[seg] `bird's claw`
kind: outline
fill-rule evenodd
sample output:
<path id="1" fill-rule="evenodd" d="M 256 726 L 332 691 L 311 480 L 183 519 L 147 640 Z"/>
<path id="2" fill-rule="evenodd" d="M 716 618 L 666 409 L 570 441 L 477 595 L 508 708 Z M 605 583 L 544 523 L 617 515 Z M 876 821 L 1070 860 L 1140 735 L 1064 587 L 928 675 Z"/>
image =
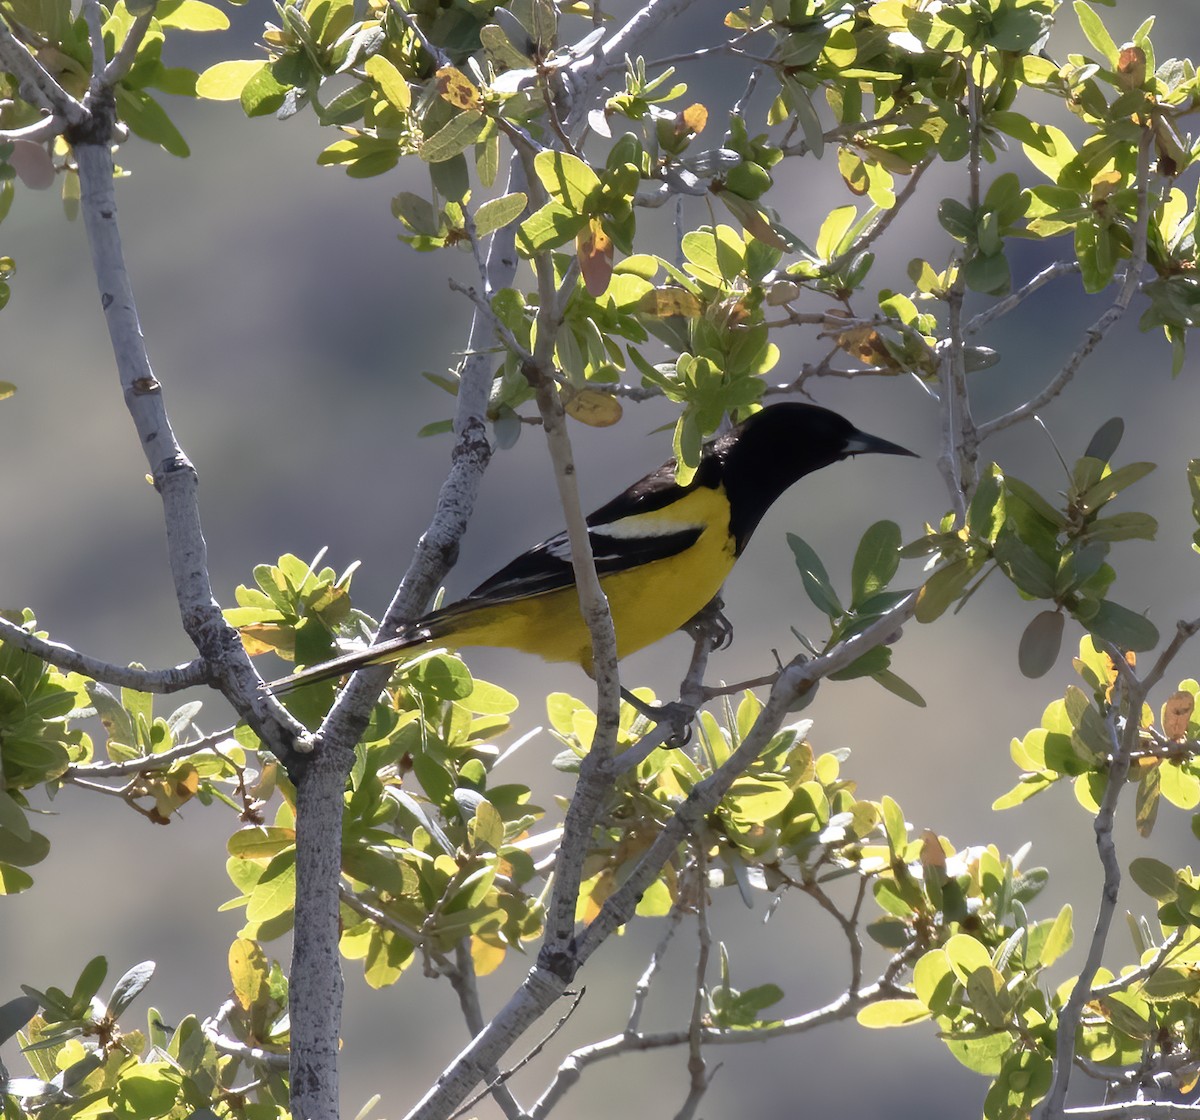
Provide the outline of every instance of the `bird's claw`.
<path id="1" fill-rule="evenodd" d="M 695 640 L 707 640 L 712 652 L 726 648 L 731 644 L 733 636 L 733 625 L 723 613 L 723 601 L 717 596 L 680 628 Z"/>
<path id="2" fill-rule="evenodd" d="M 692 736 L 692 724 L 696 713 L 694 707 L 681 701 L 673 701 L 659 705 L 647 703 L 626 690 L 622 688 L 622 695 L 625 701 L 635 708 L 639 713 L 657 725 L 668 725 L 671 730 L 663 744 L 669 748 L 676 749 L 686 746 Z"/>

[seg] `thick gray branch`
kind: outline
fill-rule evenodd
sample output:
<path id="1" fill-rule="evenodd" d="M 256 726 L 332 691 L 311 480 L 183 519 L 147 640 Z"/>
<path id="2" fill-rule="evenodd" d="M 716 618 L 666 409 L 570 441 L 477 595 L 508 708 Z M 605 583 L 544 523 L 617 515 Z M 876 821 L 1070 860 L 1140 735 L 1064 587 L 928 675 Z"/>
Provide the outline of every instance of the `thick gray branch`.
<path id="1" fill-rule="evenodd" d="M 196 472 L 175 437 L 165 407 L 162 387 L 150 366 L 122 248 L 117 218 L 112 159 L 104 119 L 111 123 L 111 105 L 103 102 L 91 108 L 102 117 L 87 128 L 69 132 L 80 179 L 82 212 L 105 317 L 125 399 L 163 505 L 169 561 L 184 629 L 235 709 L 285 762 L 293 757 L 292 747 L 303 731 L 262 686 L 236 631 L 226 623 L 212 592 L 208 573 L 207 551 L 200 520 Z"/>

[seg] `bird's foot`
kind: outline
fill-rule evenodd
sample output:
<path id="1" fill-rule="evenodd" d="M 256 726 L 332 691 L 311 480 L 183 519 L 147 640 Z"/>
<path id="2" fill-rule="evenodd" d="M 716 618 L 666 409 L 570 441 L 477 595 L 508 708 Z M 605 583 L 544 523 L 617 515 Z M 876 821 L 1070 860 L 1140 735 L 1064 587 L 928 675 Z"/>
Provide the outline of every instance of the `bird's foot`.
<path id="1" fill-rule="evenodd" d="M 680 701 L 673 701 L 659 705 L 647 703 L 622 686 L 621 692 L 622 698 L 644 716 L 657 725 L 665 724 L 670 727 L 670 736 L 664 741 L 667 747 L 675 749 L 683 747 L 690 741 L 692 733 L 692 725 L 696 712 L 694 707 Z"/>
<path id="2" fill-rule="evenodd" d="M 680 628 L 695 640 L 707 640 L 712 651 L 728 648 L 733 639 L 733 625 L 722 612 L 723 604 L 721 597 L 717 596 Z"/>

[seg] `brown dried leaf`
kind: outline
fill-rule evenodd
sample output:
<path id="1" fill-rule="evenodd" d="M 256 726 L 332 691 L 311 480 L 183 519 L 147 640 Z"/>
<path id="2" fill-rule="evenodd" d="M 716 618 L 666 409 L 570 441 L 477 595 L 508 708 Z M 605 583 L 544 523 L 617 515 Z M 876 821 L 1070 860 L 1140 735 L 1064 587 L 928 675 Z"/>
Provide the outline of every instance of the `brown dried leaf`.
<path id="1" fill-rule="evenodd" d="M 588 293 L 595 298 L 605 294 L 612 276 L 614 248 L 612 240 L 604 230 L 600 219 L 593 217 L 576 237 L 576 246 L 581 272 Z"/>
<path id="2" fill-rule="evenodd" d="M 638 308 L 641 313 L 657 318 L 680 316 L 691 318 L 698 318 L 704 309 L 696 296 L 682 288 L 674 287 L 660 287 L 647 292 L 640 300 Z"/>
<path id="3" fill-rule="evenodd" d="M 479 89 L 459 70 L 452 66 L 444 66 L 436 72 L 437 88 L 439 95 L 457 108 L 478 110 L 483 106 Z"/>
<path id="4" fill-rule="evenodd" d="M 1162 715 L 1162 725 L 1164 734 L 1171 740 L 1182 741 L 1186 736 L 1189 723 L 1195 707 L 1195 698 L 1191 693 L 1184 691 L 1176 691 L 1164 705 Z"/>
<path id="5" fill-rule="evenodd" d="M 866 364 L 873 366 L 888 366 L 894 364 L 882 338 L 876 330 L 869 326 L 859 326 L 840 333 L 834 336 L 839 347 L 847 353 Z"/>
<path id="6" fill-rule="evenodd" d="M 1145 84 L 1147 73 L 1147 61 L 1145 53 L 1142 49 L 1133 44 L 1127 44 L 1119 51 L 1116 73 L 1118 83 L 1124 90 L 1131 90 L 1140 88 Z"/>
<path id="7" fill-rule="evenodd" d="M 681 136 L 687 133 L 697 134 L 703 131 L 706 125 L 708 117 L 708 110 L 702 103 L 694 103 L 682 111 L 675 123 L 675 131 L 677 136 Z"/>
<path id="8" fill-rule="evenodd" d="M 946 863 L 946 856 L 938 836 L 932 830 L 924 829 L 922 836 L 920 855 L 920 860 L 923 867 L 945 869 Z"/>

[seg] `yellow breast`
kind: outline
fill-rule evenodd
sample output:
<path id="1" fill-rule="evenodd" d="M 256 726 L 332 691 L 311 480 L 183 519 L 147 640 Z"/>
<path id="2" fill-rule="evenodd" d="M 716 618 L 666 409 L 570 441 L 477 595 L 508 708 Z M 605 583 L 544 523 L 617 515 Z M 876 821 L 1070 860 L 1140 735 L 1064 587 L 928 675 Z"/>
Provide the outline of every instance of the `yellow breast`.
<path id="1" fill-rule="evenodd" d="M 681 554 L 601 577 L 601 585 L 610 603 L 620 659 L 678 630 L 708 603 L 718 591 L 735 562 L 734 545 L 728 533 L 728 503 L 723 493 L 701 486 L 671 506 L 669 512 L 657 511 L 621 520 L 618 535 L 633 536 L 705 526 L 698 540 Z M 469 611 L 451 633 L 439 639 L 455 646 L 483 645 L 519 649 L 552 662 L 572 660 L 591 672 L 591 638 L 580 614 L 576 589 L 572 587 L 563 590 Z"/>

